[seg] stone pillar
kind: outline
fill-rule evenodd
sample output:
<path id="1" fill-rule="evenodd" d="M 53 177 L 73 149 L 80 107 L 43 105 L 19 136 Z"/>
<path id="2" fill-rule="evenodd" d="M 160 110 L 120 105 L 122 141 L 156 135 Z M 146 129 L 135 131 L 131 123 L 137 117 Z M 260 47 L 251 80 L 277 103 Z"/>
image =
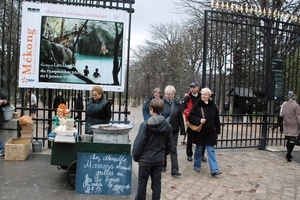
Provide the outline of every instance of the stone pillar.
<path id="1" fill-rule="evenodd" d="M 0 127 L 0 141 L 2 141 L 3 145 L 10 139 L 13 138 L 18 138 L 18 119 L 12 119 L 8 121 L 5 121 L 3 125 L 3 126 Z"/>

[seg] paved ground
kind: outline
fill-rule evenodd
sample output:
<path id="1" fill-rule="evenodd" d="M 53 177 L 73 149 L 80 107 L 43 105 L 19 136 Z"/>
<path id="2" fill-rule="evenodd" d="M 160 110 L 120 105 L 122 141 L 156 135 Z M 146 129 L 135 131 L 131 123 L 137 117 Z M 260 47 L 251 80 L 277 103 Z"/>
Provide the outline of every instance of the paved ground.
<path id="1" fill-rule="evenodd" d="M 198 200 L 202 199 L 209 200 L 278 200 L 300 200 L 300 150 L 298 146 L 293 153 L 293 162 L 286 162 L 284 158 L 285 154 L 285 147 L 268 147 L 268 151 L 252 149 L 220 149 L 216 150 L 220 170 L 223 173 L 218 178 L 214 178 L 210 175 L 208 163 L 204 163 L 199 174 L 193 170 L 192 162 L 186 161 L 185 146 L 178 146 L 178 157 L 180 169 L 182 176 L 178 178 L 171 177 L 169 167 L 166 173 L 163 173 L 162 184 L 162 200 Z M 50 159 L 51 149 L 44 148 L 42 153 L 31 153 L 27 160 L 23 162 L 18 162 L 4 161 L 4 157 L 0 157 L 0 199 L 27 199 L 31 200 L 40 199 L 48 199 L 79 200 L 83 199 L 87 200 L 100 199 L 116 200 L 125 199 L 131 200 L 135 197 L 137 182 L 137 171 L 138 167 L 137 163 L 133 163 L 132 184 L 132 194 L 127 196 L 108 196 L 86 195 L 76 195 L 67 182 L 66 177 L 66 172 L 58 169 L 54 166 L 50 166 Z M 135 121 L 135 126 L 130 132 L 130 139 L 132 143 L 137 132 L 141 119 L 141 109 L 137 108 L 130 108 L 131 114 L 128 120 Z M 151 199 L 151 190 L 149 187 L 147 199 Z"/>

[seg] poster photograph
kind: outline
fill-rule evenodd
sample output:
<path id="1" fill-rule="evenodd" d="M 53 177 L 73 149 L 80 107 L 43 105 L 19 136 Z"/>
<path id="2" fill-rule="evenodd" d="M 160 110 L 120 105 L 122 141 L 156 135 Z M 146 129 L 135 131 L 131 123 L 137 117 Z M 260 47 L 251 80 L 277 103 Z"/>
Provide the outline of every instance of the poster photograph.
<path id="1" fill-rule="evenodd" d="M 128 17 L 128 13 L 124 11 L 108 9 L 64 5 L 24 2 L 23 6 L 22 15 L 21 45 L 20 52 L 19 83 L 19 87 L 26 88 L 49 88 L 89 90 L 95 85 L 101 85 L 105 91 L 124 91 L 124 87 L 126 74 L 126 38 Z"/>

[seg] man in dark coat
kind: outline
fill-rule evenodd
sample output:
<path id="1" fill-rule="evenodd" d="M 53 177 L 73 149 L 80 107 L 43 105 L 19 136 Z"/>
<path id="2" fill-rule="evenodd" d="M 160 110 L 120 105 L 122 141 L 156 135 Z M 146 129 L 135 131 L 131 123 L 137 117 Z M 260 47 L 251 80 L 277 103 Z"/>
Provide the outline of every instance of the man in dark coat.
<path id="1" fill-rule="evenodd" d="M 184 98 L 183 106 L 184 112 L 183 112 L 185 116 L 185 120 L 188 121 L 188 115 L 192 107 L 197 101 L 201 99 L 201 95 L 199 91 L 199 87 L 198 87 L 197 83 L 194 82 L 190 84 L 190 91 Z M 191 129 L 187 129 L 187 143 L 186 150 L 187 160 L 191 162 L 192 162 L 193 150 L 192 151 L 193 132 L 188 130 L 192 130 Z M 202 159 L 203 162 L 206 162 L 207 159 L 204 157 L 205 149 L 206 148 L 203 148 L 203 152 Z"/>

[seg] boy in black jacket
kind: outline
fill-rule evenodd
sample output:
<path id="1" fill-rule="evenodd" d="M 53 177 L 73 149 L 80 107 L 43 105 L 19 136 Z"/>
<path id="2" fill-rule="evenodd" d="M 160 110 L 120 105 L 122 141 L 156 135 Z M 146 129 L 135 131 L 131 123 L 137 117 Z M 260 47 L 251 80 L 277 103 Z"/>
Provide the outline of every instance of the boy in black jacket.
<path id="1" fill-rule="evenodd" d="M 149 176 L 151 177 L 152 199 L 156 199 L 159 200 L 161 195 L 161 176 L 162 170 L 164 163 L 165 155 L 169 154 L 172 148 L 172 127 L 165 119 L 161 114 L 164 109 L 164 102 L 160 99 L 153 99 L 150 103 L 150 111 L 151 117 L 140 125 L 138 133 L 133 144 L 133 151 L 132 149 L 133 160 L 139 163 L 138 180 L 138 185 L 137 194 L 135 198 L 137 200 L 146 200 L 146 193 L 147 183 Z"/>

